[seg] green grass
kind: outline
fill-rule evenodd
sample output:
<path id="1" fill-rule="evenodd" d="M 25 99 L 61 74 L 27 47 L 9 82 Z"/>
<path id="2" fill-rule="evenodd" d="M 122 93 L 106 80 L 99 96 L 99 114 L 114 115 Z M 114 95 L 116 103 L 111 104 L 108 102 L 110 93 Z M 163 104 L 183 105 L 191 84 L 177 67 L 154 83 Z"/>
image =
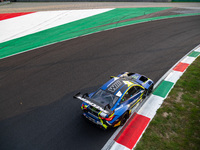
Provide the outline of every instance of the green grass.
<path id="1" fill-rule="evenodd" d="M 160 108 L 142 137 L 140 141 L 137 145 L 135 149 L 138 150 L 170 150 L 200 150 L 200 57 L 198 57 L 193 64 L 192 64 L 178 81 Z"/>

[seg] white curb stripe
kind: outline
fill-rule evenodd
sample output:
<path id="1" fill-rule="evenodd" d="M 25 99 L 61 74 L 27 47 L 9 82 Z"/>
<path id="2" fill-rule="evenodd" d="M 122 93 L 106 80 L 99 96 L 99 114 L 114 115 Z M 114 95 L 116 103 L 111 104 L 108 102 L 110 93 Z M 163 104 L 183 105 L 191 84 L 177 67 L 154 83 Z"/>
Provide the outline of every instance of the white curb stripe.
<path id="1" fill-rule="evenodd" d="M 138 112 L 138 114 L 145 116 L 151 119 L 155 116 L 157 109 L 160 107 L 164 100 L 165 99 L 161 97 L 156 95 L 151 95 L 144 105 L 142 106 Z"/>
<path id="2" fill-rule="evenodd" d="M 200 52 L 200 47 L 195 50 L 195 51 Z"/>
<path id="3" fill-rule="evenodd" d="M 111 148 L 110 150 L 130 150 L 130 149 L 116 142 L 115 142 Z"/>
<path id="4" fill-rule="evenodd" d="M 182 76 L 183 72 L 175 71 L 171 70 L 173 71 L 165 78 L 165 81 L 170 81 L 168 82 L 176 83 L 181 76 Z"/>
<path id="5" fill-rule="evenodd" d="M 180 62 L 190 64 L 195 60 L 195 57 L 190 57 L 188 56 Z"/>

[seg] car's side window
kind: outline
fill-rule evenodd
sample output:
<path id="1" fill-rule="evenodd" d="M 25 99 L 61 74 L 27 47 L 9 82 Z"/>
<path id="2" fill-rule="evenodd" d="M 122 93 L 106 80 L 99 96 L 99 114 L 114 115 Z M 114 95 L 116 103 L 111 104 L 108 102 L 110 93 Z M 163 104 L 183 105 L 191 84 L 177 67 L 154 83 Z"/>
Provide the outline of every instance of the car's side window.
<path id="1" fill-rule="evenodd" d="M 136 93 L 141 92 L 139 91 L 144 90 L 139 86 L 135 86 L 136 89 Z"/>
<path id="2" fill-rule="evenodd" d="M 121 103 L 126 101 L 127 100 L 135 94 L 137 93 L 137 88 L 136 90 L 135 86 L 131 88 L 125 93 L 125 94 L 122 98 Z"/>
<path id="3" fill-rule="evenodd" d="M 126 94 L 122 97 L 121 102 L 121 103 L 124 102 L 129 98 L 130 98 L 128 91 L 127 93 L 124 93 Z"/>

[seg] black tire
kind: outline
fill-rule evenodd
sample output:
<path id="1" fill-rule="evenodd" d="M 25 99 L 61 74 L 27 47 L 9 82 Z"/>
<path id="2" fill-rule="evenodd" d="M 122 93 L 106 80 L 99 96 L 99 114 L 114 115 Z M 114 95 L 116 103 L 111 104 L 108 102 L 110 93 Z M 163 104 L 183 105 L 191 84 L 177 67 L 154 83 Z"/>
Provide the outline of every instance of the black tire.
<path id="1" fill-rule="evenodd" d="M 153 86 L 155 85 L 152 84 L 147 91 L 145 88 L 145 90 L 142 98 L 144 99 L 152 93 L 153 89 Z"/>
<path id="2" fill-rule="evenodd" d="M 128 112 L 124 113 L 124 115 L 122 117 L 120 126 L 123 126 L 126 122 L 129 117 L 129 113 Z"/>
<path id="3" fill-rule="evenodd" d="M 147 96 L 148 96 L 152 93 L 153 89 L 153 85 L 154 87 L 153 83 L 149 88 L 147 92 Z"/>
<path id="4" fill-rule="evenodd" d="M 143 94 L 142 99 L 145 99 L 147 95 L 147 91 L 146 88 Z"/>

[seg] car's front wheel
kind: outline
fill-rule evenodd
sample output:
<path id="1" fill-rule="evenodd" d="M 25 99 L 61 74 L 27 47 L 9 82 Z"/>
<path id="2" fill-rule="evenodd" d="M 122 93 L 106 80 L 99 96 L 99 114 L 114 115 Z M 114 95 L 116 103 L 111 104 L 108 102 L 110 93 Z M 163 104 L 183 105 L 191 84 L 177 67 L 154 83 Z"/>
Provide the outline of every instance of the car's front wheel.
<path id="1" fill-rule="evenodd" d="M 148 96 L 152 93 L 153 89 L 153 85 L 154 87 L 153 83 L 149 88 L 147 92 L 147 96 Z"/>
<path id="2" fill-rule="evenodd" d="M 143 99 L 144 99 L 152 93 L 153 89 L 153 83 L 149 88 L 147 91 L 146 89 L 143 95 Z"/>

